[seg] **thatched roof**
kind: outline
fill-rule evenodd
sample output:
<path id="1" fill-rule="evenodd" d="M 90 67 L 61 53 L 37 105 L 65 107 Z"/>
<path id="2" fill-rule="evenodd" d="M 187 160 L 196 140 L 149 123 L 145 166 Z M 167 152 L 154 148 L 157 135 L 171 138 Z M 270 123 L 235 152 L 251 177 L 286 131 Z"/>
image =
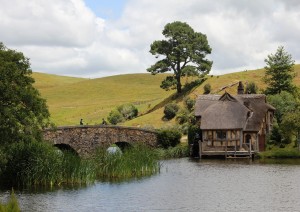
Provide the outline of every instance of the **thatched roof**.
<path id="1" fill-rule="evenodd" d="M 261 124 L 264 119 L 265 115 L 268 110 L 274 111 L 276 109 L 270 105 L 266 103 L 266 99 L 265 95 L 259 94 L 245 94 L 233 96 L 225 92 L 225 95 L 202 95 L 197 98 L 195 108 L 195 116 L 201 117 L 201 129 L 242 129 L 246 131 L 259 131 Z"/>

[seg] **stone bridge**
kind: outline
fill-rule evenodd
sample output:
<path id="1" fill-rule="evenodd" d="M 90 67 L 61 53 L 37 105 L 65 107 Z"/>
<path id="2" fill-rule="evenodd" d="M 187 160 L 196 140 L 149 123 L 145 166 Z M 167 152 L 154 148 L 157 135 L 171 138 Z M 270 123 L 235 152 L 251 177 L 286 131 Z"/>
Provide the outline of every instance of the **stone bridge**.
<path id="1" fill-rule="evenodd" d="M 103 148 L 107 148 L 113 144 L 115 144 L 122 148 L 122 144 L 130 144 L 141 143 L 145 144 L 149 146 L 157 146 L 157 136 L 155 131 L 132 127 L 128 127 L 105 125 L 85 125 L 83 126 L 64 126 L 53 129 L 49 129 L 45 130 L 43 136 L 45 140 L 54 145 L 60 148 L 72 149 L 82 156 L 87 155 L 93 152 L 97 147 Z"/>

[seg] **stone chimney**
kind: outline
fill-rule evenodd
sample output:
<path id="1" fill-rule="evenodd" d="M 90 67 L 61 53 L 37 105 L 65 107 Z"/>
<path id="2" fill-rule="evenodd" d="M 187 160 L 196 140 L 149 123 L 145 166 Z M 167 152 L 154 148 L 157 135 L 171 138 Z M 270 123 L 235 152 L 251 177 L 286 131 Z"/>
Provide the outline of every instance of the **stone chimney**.
<path id="1" fill-rule="evenodd" d="M 237 94 L 244 94 L 244 87 L 241 80 L 240 82 L 239 80 L 238 91 L 237 89 Z"/>

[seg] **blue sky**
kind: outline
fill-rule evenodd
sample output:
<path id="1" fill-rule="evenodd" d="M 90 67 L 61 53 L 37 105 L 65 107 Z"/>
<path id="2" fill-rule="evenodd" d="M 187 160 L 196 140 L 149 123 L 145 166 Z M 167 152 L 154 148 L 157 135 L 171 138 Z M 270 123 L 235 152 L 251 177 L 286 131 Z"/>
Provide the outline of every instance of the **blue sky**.
<path id="1" fill-rule="evenodd" d="M 158 60 L 148 52 L 153 41 L 163 39 L 162 30 L 166 24 L 175 21 L 187 22 L 196 31 L 205 34 L 212 49 L 212 53 L 208 57 L 213 63 L 211 74 L 217 75 L 227 73 L 261 68 L 265 66 L 264 60 L 270 53 L 275 53 L 277 48 L 282 45 L 297 63 L 300 63 L 300 23 L 300 1 L 294 0 L 192 0 L 94 0 L 53 0 L 49 1 L 33 0 L 0 0 L 0 40 L 9 48 L 23 52 L 30 59 L 32 71 L 62 75 L 92 78 L 131 73 L 147 73 L 146 69 Z"/>
<path id="2" fill-rule="evenodd" d="M 93 10 L 93 12 L 98 16 L 107 19 L 118 19 L 122 13 L 122 11 L 126 3 L 126 0 L 84 0 L 86 4 L 89 8 Z"/>

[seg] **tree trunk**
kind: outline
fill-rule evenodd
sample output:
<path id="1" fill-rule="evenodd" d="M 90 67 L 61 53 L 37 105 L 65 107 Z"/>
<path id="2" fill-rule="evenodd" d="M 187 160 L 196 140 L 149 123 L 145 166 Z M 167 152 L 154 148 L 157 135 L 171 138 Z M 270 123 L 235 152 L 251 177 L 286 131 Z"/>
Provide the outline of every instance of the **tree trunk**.
<path id="1" fill-rule="evenodd" d="M 179 77 L 177 76 L 176 75 L 177 85 L 177 93 L 181 93 L 182 91 L 181 79 L 179 75 Z"/>

